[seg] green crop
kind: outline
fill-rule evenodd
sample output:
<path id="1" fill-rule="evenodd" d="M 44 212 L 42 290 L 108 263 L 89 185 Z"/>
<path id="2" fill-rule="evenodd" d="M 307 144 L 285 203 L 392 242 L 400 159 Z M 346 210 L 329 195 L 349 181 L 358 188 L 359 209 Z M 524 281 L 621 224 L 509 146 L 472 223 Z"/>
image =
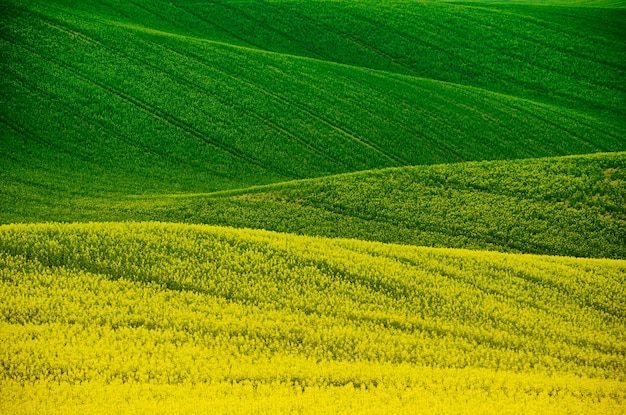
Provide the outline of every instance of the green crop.
<path id="1" fill-rule="evenodd" d="M 0 180 L 10 186 L 32 185 L 49 193 L 93 195 L 214 191 L 384 167 L 492 159 L 509 159 L 626 150 L 624 114 L 624 28 L 621 10 L 579 9 L 552 10 L 544 7 L 403 3 L 397 5 L 341 2 L 265 3 L 218 2 L 205 5 L 154 1 L 130 2 L 82 2 L 78 7 L 62 1 L 50 2 L 12 0 L 1 4 L 0 152 L 6 155 Z M 225 21 L 239 41 L 220 29 Z M 296 33 L 308 33 L 300 42 L 293 41 Z"/>
<path id="2" fill-rule="evenodd" d="M 48 199 L 40 206 L 41 198 L 32 187 L 27 194 L 22 189 L 8 193 L 2 205 L 4 222 L 53 221 L 123 221 L 127 220 L 202 223 L 252 228 L 331 237 L 343 237 L 418 245 L 452 247 L 588 257 L 626 258 L 626 153 L 609 153 L 596 155 L 514 161 L 481 162 L 387 169 L 292 182 L 236 191 L 199 194 L 157 195 L 142 197 Z"/>
<path id="3" fill-rule="evenodd" d="M 626 6 L 623 0 L 410 1 L 406 0 L 0 0 L 0 413 L 257 414 L 623 414 L 626 410 Z"/>

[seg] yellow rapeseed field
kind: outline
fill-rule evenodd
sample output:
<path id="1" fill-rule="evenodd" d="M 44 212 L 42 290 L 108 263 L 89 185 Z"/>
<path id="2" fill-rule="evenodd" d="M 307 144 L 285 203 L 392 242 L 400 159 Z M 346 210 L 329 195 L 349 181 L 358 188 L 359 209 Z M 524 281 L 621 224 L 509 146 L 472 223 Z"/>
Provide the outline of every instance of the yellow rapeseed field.
<path id="1" fill-rule="evenodd" d="M 529 414 L 623 414 L 626 410 L 626 261 L 508 254 L 450 249 L 424 248 L 349 240 L 316 238 L 259 231 L 204 226 L 154 223 L 5 225 L 0 227 L 0 413 L 204 413 L 227 414 L 250 413 Z"/>

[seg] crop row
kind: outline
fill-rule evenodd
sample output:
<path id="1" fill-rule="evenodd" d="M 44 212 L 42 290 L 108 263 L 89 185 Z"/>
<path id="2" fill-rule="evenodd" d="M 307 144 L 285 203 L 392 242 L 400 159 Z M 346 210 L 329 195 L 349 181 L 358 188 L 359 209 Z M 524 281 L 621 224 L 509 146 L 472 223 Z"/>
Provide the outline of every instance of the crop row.
<path id="1" fill-rule="evenodd" d="M 531 367 L 544 370 L 565 370 L 585 375 L 617 377 L 623 368 L 624 343 L 620 333 L 623 316 L 623 262 L 543 259 L 511 255 L 431 250 L 281 236 L 269 233 L 171 225 L 93 225 L 4 226 L 2 234 L 4 296 L 2 310 L 5 322 L 14 326 L 16 340 L 5 343 L 5 370 L 31 379 L 38 373 L 20 373 L 18 340 L 32 330 L 44 330 L 36 342 L 54 349 L 78 340 L 73 338 L 83 330 L 112 330 L 102 341 L 124 341 L 128 336 L 113 336 L 117 330 L 137 328 L 146 338 L 135 345 L 158 343 L 173 336 L 189 347 L 203 346 L 202 352 L 260 358 L 294 354 L 318 361 L 326 360 L 407 363 L 445 367 L 474 366 L 524 371 Z M 70 331 L 53 342 L 54 332 L 70 324 L 79 332 Z M 106 364 L 102 376 L 111 376 Z M 35 359 L 46 361 L 43 351 Z"/>
<path id="2" fill-rule="evenodd" d="M 24 412 L 31 405 L 42 405 L 48 396 L 64 405 L 87 405 L 92 399 L 91 388 L 109 388 L 146 406 L 159 397 L 138 395 L 136 391 L 169 388 L 174 393 L 220 393 L 228 402 L 250 391 L 245 400 L 252 405 L 264 396 L 283 395 L 292 405 L 304 398 L 326 399 L 338 392 L 357 408 L 362 407 L 351 399 L 375 400 L 392 393 L 402 411 L 435 399 L 477 401 L 514 408 L 537 405 L 579 411 L 594 409 L 618 412 L 624 403 L 623 385 L 626 360 L 624 281 L 625 261 L 579 259 L 434 249 L 304 237 L 249 230 L 155 223 L 135 224 L 13 225 L 0 227 L 0 377 L 3 389 L 2 407 Z M 96 399 L 91 403 L 99 407 L 107 403 Z"/>
<path id="3" fill-rule="evenodd" d="M 15 182 L 21 177 L 31 177 L 33 186 L 53 187 L 84 195 L 97 192 L 209 191 L 386 166 L 482 159 L 527 157 L 625 149 L 622 134 L 610 117 L 602 120 L 573 111 L 465 87 L 273 53 L 267 53 L 167 33 L 124 21 L 103 21 L 95 17 L 34 4 L 18 8 L 5 5 L 7 19 L 0 43 L 7 56 L 2 67 L 5 111 L 2 115 L 2 152 L 20 159 L 6 168 L 4 182 Z M 46 166 L 48 175 L 37 174 L 40 165 Z"/>
<path id="4" fill-rule="evenodd" d="M 372 2 L 274 2 L 270 3 L 221 1 L 207 4 L 170 3 L 152 0 L 131 3 L 109 0 L 97 3 L 87 2 L 79 8 L 83 16 L 97 16 L 174 33 L 278 52 L 488 88 L 502 93 L 566 105 L 570 107 L 624 115 L 618 103 L 623 101 L 623 89 L 620 80 L 625 55 L 620 43 L 626 29 L 623 23 L 623 9 L 571 8 L 551 8 L 526 5 L 397 3 L 383 4 Z M 50 12 L 43 4 L 37 4 L 31 7 Z"/>

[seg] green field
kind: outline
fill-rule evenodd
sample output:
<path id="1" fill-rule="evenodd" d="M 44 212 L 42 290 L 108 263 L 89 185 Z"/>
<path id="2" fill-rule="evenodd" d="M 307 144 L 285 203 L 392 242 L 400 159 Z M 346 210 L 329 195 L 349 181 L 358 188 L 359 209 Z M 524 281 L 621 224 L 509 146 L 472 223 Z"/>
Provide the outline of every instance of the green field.
<path id="1" fill-rule="evenodd" d="M 617 0 L 412 1 L 404 0 L 83 0 L 0 0 L 0 413 L 31 414 L 99 413 L 498 414 L 623 414 L 626 409 L 626 2 Z"/>
<path id="2" fill-rule="evenodd" d="M 481 162 L 395 168 L 363 172 L 221 192 L 209 193 L 106 197 L 44 197 L 35 192 L 14 191 L 4 202 L 5 222 L 77 221 L 82 222 L 131 220 L 214 224 L 331 237 L 339 237 L 428 246 L 466 248 L 528 253 L 626 259 L 626 152 L 515 161 Z"/>
<path id="3" fill-rule="evenodd" d="M 189 6 L 184 2 L 86 2 L 78 8 L 66 6 L 61 2 L 3 2 L 2 49 L 2 152 L 12 159 L 2 173 L 3 183 L 65 194 L 90 194 L 212 191 L 384 167 L 491 159 L 509 159 L 626 150 L 624 70 L 626 59 L 624 17 L 623 11 L 589 8 L 569 10 L 567 27 L 563 27 L 563 12 L 523 6 L 518 15 L 505 6 L 479 8 L 454 4 L 402 3 L 392 6 L 353 2 L 321 3 L 223 3 Z M 216 28 L 226 19 L 242 39 L 236 39 Z M 293 40 L 293 33 L 310 33 L 298 43 Z M 300 42 L 313 42 L 322 50 L 315 52 Z"/>

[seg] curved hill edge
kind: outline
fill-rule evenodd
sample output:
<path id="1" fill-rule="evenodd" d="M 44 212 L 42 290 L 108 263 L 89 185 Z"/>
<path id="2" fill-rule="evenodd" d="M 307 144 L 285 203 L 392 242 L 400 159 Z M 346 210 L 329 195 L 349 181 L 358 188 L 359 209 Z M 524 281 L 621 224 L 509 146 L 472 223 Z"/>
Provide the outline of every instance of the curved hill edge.
<path id="1" fill-rule="evenodd" d="M 0 342 L 0 352 L 11 359 L 0 370 L 0 379 L 10 398 L 0 405 L 21 412 L 36 406 L 31 401 L 46 401 L 62 384 L 63 401 L 97 387 L 100 398 L 109 385 L 124 393 L 158 385 L 170 387 L 164 395 L 171 396 L 172 390 L 194 394 L 203 384 L 219 388 L 220 402 L 243 385 L 251 392 L 235 396 L 247 403 L 258 395 L 251 390 L 279 389 L 282 399 L 294 399 L 291 389 L 304 398 L 336 392 L 341 399 L 354 398 L 349 413 L 364 405 L 353 392 L 364 398 L 383 390 L 384 413 L 391 394 L 411 393 L 406 413 L 413 412 L 418 393 L 433 399 L 460 402 L 457 407 L 496 402 L 486 413 L 498 413 L 503 408 L 519 408 L 520 403 L 577 414 L 596 408 L 603 413 L 619 413 L 623 407 L 626 357 L 624 282 L 626 277 L 626 261 L 571 258 L 427 248 L 302 236 L 210 226 L 163 223 L 96 223 L 0 225 L 0 326 L 7 341 Z M 136 412 L 134 399 L 114 406 Z M 103 405 L 89 393 L 89 410 Z M 317 399 L 308 399 L 312 411 L 319 412 Z M 337 413 L 334 400 L 324 412 Z M 82 408 L 73 399 L 70 413 Z M 213 394 L 202 396 L 213 407 Z"/>
<path id="2" fill-rule="evenodd" d="M 80 221 L 152 221 L 212 224 L 329 237 L 339 237 L 414 245 L 585 257 L 626 258 L 626 157 L 626 153 L 605 153 L 592 155 L 506 161 L 472 162 L 447 165 L 404 167 L 353 173 L 207 194 L 132 195 L 103 198 L 77 197 L 45 206 L 33 206 L 27 211 L 6 212 L 3 222 Z"/>
<path id="3" fill-rule="evenodd" d="M 402 79 L 440 84 L 492 95 L 498 97 L 517 100 L 546 108 L 567 112 L 590 119 L 598 120 L 597 116 L 592 115 L 583 110 L 579 110 L 564 106 L 501 92 L 482 87 L 439 79 L 408 74 L 385 69 L 381 69 L 341 62 L 333 60 L 283 52 L 279 52 L 260 48 L 241 45 L 218 40 L 187 35 L 160 30 L 137 24 L 102 18 L 88 13 L 77 13 L 63 7 L 56 7 L 65 12 L 79 16 L 89 16 L 90 19 L 110 25 L 129 29 L 153 35 L 171 37 L 187 41 L 205 43 L 236 49 L 248 52 L 295 59 L 334 65 L 345 68 L 358 70 L 379 75 L 383 77 L 387 76 Z M 456 3 L 463 4 L 463 2 L 450 1 L 449 3 Z"/>
<path id="4" fill-rule="evenodd" d="M 126 195 L 130 198 L 186 198 L 205 197 L 209 198 L 235 196 L 251 193 L 261 192 L 275 190 L 285 187 L 294 187 L 302 184 L 311 183 L 323 180 L 334 179 L 340 180 L 343 178 L 368 175 L 375 171 L 380 173 L 428 168 L 439 168 L 484 165 L 487 166 L 494 164 L 507 163 L 538 163 L 572 159 L 590 159 L 621 158 L 626 156 L 626 151 L 619 152 L 602 152 L 586 154 L 576 154 L 560 156 L 533 157 L 503 160 L 491 160 L 463 161 L 452 163 L 440 163 L 428 165 L 417 165 L 380 168 L 349 172 L 326 176 L 290 180 L 262 185 L 258 185 L 236 189 L 222 190 L 213 192 L 175 193 L 165 193 L 146 195 Z"/>
<path id="5" fill-rule="evenodd" d="M 356 48 L 368 54 L 369 58 L 361 63 L 374 64 L 373 67 L 385 67 L 401 69 L 407 58 L 411 66 L 403 69 L 411 73 L 427 72 L 439 76 L 442 71 L 429 72 L 428 67 L 417 65 L 420 69 L 416 72 L 414 67 L 416 56 L 412 55 L 410 50 L 404 48 L 400 45 L 396 45 L 403 52 L 395 56 L 393 47 L 388 50 L 379 43 L 381 39 L 366 41 L 367 37 L 363 38 L 363 33 L 358 31 L 353 32 L 343 27 L 344 20 L 351 21 L 350 15 L 351 11 L 358 11 L 358 16 L 355 21 L 359 23 L 359 30 L 364 30 L 368 27 L 375 27 L 377 22 L 385 16 L 390 17 L 395 21 L 393 14 L 385 15 L 390 11 L 387 4 L 375 2 L 359 2 L 360 6 L 350 6 L 348 2 L 332 2 L 332 10 L 337 9 L 339 14 L 335 16 L 329 15 L 324 11 L 328 7 L 314 7 L 303 9 L 312 12 L 314 16 L 305 16 L 300 13 L 306 13 L 290 2 L 280 3 L 273 3 L 266 5 L 256 5 L 252 9 L 240 6 L 246 2 L 217 2 L 215 7 L 201 7 L 197 12 L 182 5 L 168 4 L 166 8 L 173 14 L 182 14 L 184 21 L 188 21 L 188 26 L 200 26 L 205 30 L 177 25 L 175 20 L 164 13 L 158 2 L 147 1 L 142 4 L 134 2 L 127 6 L 143 17 L 129 19 L 128 23 L 146 22 L 155 25 L 154 29 L 162 28 L 175 29 L 190 34 L 201 34 L 205 36 L 214 36 L 216 40 L 222 39 L 230 39 L 261 49 L 289 51 L 295 51 L 306 54 L 312 57 L 319 56 L 332 57 L 346 61 L 362 62 L 353 59 L 348 55 L 339 54 L 335 55 L 326 53 L 321 49 L 315 49 L 315 43 L 307 42 L 302 42 L 302 39 L 298 39 L 298 35 L 290 32 L 290 26 L 285 26 L 284 16 L 278 19 L 269 17 L 283 13 L 295 19 L 297 24 L 304 24 L 309 31 L 321 31 L 325 28 L 331 30 L 334 36 L 346 37 L 344 46 L 350 48 Z M 573 33 L 567 34 L 565 44 L 554 45 L 552 41 L 545 43 L 546 39 L 541 36 L 526 39 L 528 33 L 542 32 L 546 30 L 551 31 L 556 30 L 555 34 L 566 35 L 559 32 L 563 28 L 561 23 L 562 17 L 548 16 L 548 21 L 542 22 L 537 27 L 505 36 L 505 38 L 516 38 L 516 35 L 529 42 L 528 47 L 532 48 L 539 46 L 532 42 L 541 42 L 540 46 L 542 59 L 533 59 L 531 67 L 525 67 L 526 59 L 519 60 L 520 57 L 529 56 L 522 51 L 516 50 L 513 54 L 515 58 L 506 66 L 515 66 L 518 74 L 513 74 L 509 77 L 506 70 L 499 69 L 499 74 L 505 77 L 507 83 L 511 82 L 515 83 L 515 79 L 520 75 L 524 74 L 525 80 L 518 86 L 522 85 L 521 89 L 510 85 L 515 91 L 524 92 L 527 88 L 534 89 L 539 85 L 534 85 L 534 81 L 526 76 L 529 69 L 532 73 L 547 70 L 543 76 L 553 75 L 557 72 L 567 71 L 567 67 L 558 69 L 560 58 L 553 62 L 550 57 L 560 56 L 564 53 L 571 54 L 581 57 L 570 47 Z M 453 45 L 437 45 L 438 34 L 432 32 L 433 27 L 429 26 L 430 30 L 422 28 L 413 34 L 406 21 L 400 19 L 387 28 L 394 31 L 394 36 L 405 37 L 414 43 L 420 44 L 420 37 L 416 33 L 420 33 L 436 43 L 432 46 L 442 53 L 452 52 L 458 54 L 457 59 L 463 57 L 460 51 L 455 51 Z M 444 19 L 441 21 L 447 23 L 447 19 L 459 17 L 453 11 L 450 15 L 447 11 L 439 10 L 442 6 L 449 5 L 462 7 L 464 3 L 452 2 L 429 2 L 423 4 L 419 2 L 412 2 L 404 3 L 400 2 L 401 7 L 407 7 L 413 15 L 417 9 L 437 9 L 437 17 L 432 22 L 433 16 L 423 16 L 430 24 L 437 23 L 437 19 Z M 100 12 L 105 16 L 121 19 L 127 19 L 130 12 L 119 4 L 103 2 L 99 7 L 86 7 L 76 12 L 98 18 L 99 17 L 88 13 Z M 470 2 L 466 5 L 477 7 L 482 4 L 487 12 L 497 11 L 500 6 L 505 11 L 514 6 L 525 6 L 525 9 L 533 5 L 499 2 Z M 566 89 L 570 89 L 565 84 L 554 90 L 551 85 L 547 84 L 539 87 L 535 92 L 547 99 L 560 94 Z M 479 17 L 479 21 L 473 21 L 476 17 L 471 14 L 467 15 L 463 14 L 461 26 L 470 24 L 475 28 L 491 27 L 492 23 L 488 17 L 486 21 L 480 20 L 486 16 Z M 221 19 L 235 19 L 234 23 L 236 28 L 243 31 L 242 37 L 238 36 L 230 30 L 225 30 L 220 21 L 215 21 L 216 16 L 222 16 Z M 490 72 L 493 68 L 488 65 L 480 70 L 481 62 L 474 62 L 469 65 L 477 68 L 467 68 L 475 71 L 471 77 L 461 79 L 474 79 L 486 70 Z M 619 51 L 612 51 L 607 56 L 611 62 L 603 62 L 607 64 L 618 65 L 612 70 L 620 70 L 624 68 L 619 61 L 614 59 L 619 55 Z M 538 23 L 547 17 L 540 13 L 534 17 L 531 11 L 528 21 L 516 22 L 523 26 L 528 23 Z M 63 6 L 60 0 L 56 6 L 54 4 L 45 6 L 29 5 L 29 7 L 52 7 L 56 10 L 65 10 L 72 14 L 71 4 Z M 580 99 L 587 100 L 586 93 L 575 98 L 566 94 L 560 97 L 571 104 Z M 498 52 L 503 59 L 507 57 L 512 48 L 517 49 L 517 44 L 513 43 Z M 581 67 L 579 72 L 570 73 L 569 77 L 584 73 L 588 75 L 592 72 L 597 72 L 599 68 L 591 69 Z M 263 34 L 270 37 L 265 42 L 261 41 L 260 45 L 246 43 L 246 40 L 262 40 Z M 590 40 L 595 37 L 609 34 L 601 32 L 589 32 Z M 591 19 L 601 28 L 602 17 L 596 16 Z M 577 25 L 587 19 L 581 14 L 576 17 Z M 483 86 L 494 85 L 494 82 L 483 80 L 478 83 Z M 451 73 L 441 79 L 453 80 L 460 72 L 455 75 Z M 565 65 L 574 67 L 584 63 L 572 61 Z M 623 31 L 623 26 L 617 20 L 612 22 L 617 25 L 617 30 Z M 583 83 L 577 84 L 581 88 L 587 88 L 586 82 L 581 81 L 588 78 L 577 79 Z M 594 79 L 602 84 L 608 79 L 609 75 L 605 73 L 604 79 Z M 477 44 L 465 44 L 464 48 L 476 49 Z M 587 45 L 576 46 L 576 50 L 588 50 Z M 499 48 L 504 40 L 500 39 L 492 47 Z M 490 37 L 492 33 L 487 31 L 482 33 L 481 37 Z M 494 29 L 499 25 L 507 26 L 506 20 L 495 24 Z M 594 55 L 585 55 L 585 60 L 598 58 Z M 587 92 L 597 93 L 598 84 Z M 615 78 L 613 88 L 623 89 L 617 85 L 619 81 Z M 613 110 L 618 110 L 623 117 L 620 107 L 613 105 Z M 394 24 L 399 24 L 402 30 L 396 30 Z M 546 59 L 550 61 L 547 67 L 543 64 Z M 446 30 L 455 30 L 460 28 L 448 27 Z M 623 101 L 623 97 L 613 96 L 618 100 Z M 556 48 L 550 52 L 542 49 Z M 278 27 L 273 27 L 271 22 L 275 22 Z M 560 78 L 559 82 L 570 82 Z M 378 32 L 376 36 L 386 36 Z M 507 30 L 505 26 L 497 29 Z M 543 96 L 540 90 L 545 89 Z M 508 87 L 501 85 L 506 91 Z M 595 102 L 601 106 L 606 104 Z M 550 83 L 558 82 L 551 79 Z M 210 14 L 216 14 L 211 19 Z M 314 36 L 319 38 L 319 32 Z M 369 11 L 373 14 L 368 17 Z M 463 28 L 460 33 L 465 33 Z M 459 34 L 453 34 L 458 38 Z M 320 41 L 324 41 L 323 35 Z M 481 52 L 489 52 L 488 49 Z M 584 20 L 578 21 L 579 17 Z M 608 38 L 603 40 L 609 42 Z M 425 30 L 422 34 L 420 30 Z M 460 39 L 464 39 L 462 34 Z M 611 42 L 615 43 L 615 38 Z M 605 56 L 606 51 L 602 51 Z"/>

